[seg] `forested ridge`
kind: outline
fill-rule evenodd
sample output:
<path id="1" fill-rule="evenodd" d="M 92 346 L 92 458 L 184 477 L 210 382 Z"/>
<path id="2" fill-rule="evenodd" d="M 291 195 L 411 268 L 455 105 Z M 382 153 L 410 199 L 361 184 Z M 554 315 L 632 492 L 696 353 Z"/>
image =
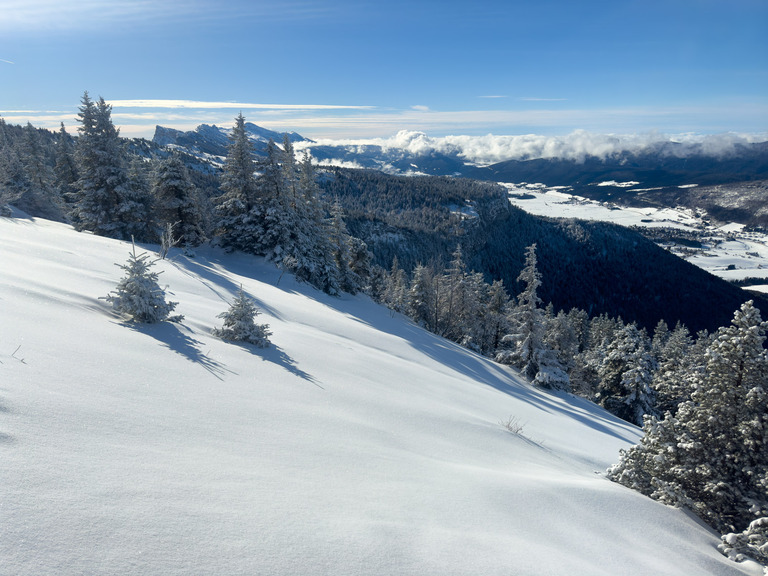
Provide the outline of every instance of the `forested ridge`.
<path id="1" fill-rule="evenodd" d="M 509 204 L 504 187 L 460 178 L 392 176 L 377 172 L 336 168 L 328 171 L 320 183 L 327 195 L 338 197 L 345 209 L 349 230 L 367 243 L 377 264 L 389 269 L 394 255 L 408 274 L 418 264 L 447 263 L 457 244 L 461 245 L 468 268 L 483 274 L 488 282 L 499 278 L 512 292 L 521 289 L 516 279 L 523 265 L 525 247 L 537 243 L 542 276 L 541 297 L 560 311 L 579 307 L 594 315 L 606 313 L 651 329 L 662 319 L 673 325 L 679 321 L 696 331 L 702 329 L 713 330 L 727 323 L 745 297 L 742 290 L 670 254 L 635 231 L 611 223 L 545 218 L 529 214 Z M 758 300 L 757 306 L 768 311 L 765 300 Z"/>

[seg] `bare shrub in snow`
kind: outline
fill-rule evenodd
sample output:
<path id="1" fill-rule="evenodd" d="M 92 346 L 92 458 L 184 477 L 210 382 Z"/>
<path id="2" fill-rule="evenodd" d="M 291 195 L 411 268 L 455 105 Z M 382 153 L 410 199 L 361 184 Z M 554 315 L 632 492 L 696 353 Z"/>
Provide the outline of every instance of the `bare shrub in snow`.
<path id="1" fill-rule="evenodd" d="M 510 432 L 516 435 L 522 435 L 525 424 L 520 422 L 516 416 L 511 416 L 499 422 L 500 425 Z"/>

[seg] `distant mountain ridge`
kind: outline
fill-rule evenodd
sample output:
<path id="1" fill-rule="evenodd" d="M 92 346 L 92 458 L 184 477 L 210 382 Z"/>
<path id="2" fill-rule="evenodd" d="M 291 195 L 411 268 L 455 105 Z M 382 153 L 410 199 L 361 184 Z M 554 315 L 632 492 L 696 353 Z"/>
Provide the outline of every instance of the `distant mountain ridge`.
<path id="1" fill-rule="evenodd" d="M 386 173 L 401 175 L 413 174 L 468 177 L 485 180 L 509 182 L 538 182 L 551 186 L 573 186 L 579 191 L 606 181 L 635 182 L 634 188 L 643 188 L 692 184 L 715 185 L 768 179 L 768 142 L 734 143 L 726 148 L 714 148 L 702 143 L 659 141 L 637 148 L 608 153 L 602 157 L 588 154 L 574 158 L 556 157 L 547 158 L 535 157 L 511 159 L 481 167 L 469 161 L 459 146 L 434 147 L 426 146 L 411 148 L 391 144 L 361 143 L 318 144 L 295 132 L 281 133 L 246 122 L 246 128 L 257 154 L 263 153 L 269 138 L 280 144 L 286 134 L 292 142 L 303 142 L 317 162 L 380 170 Z M 194 131 L 182 131 L 157 125 L 153 141 L 160 146 L 172 145 L 215 156 L 226 156 L 229 129 L 201 123 Z"/>
<path id="2" fill-rule="evenodd" d="M 226 156 L 229 141 L 228 137 L 231 129 L 201 123 L 194 131 L 182 131 L 157 125 L 152 141 L 159 146 L 172 146 L 183 148 L 190 153 L 211 156 Z M 291 142 L 309 141 L 295 132 L 282 133 L 266 129 L 246 121 L 245 128 L 257 154 L 266 151 L 267 142 L 271 139 L 279 143 L 287 135 Z"/>
<path id="3" fill-rule="evenodd" d="M 269 138 L 280 144 L 285 135 L 301 149 L 308 149 L 317 163 L 374 170 L 393 175 L 420 175 L 464 177 L 495 182 L 540 183 L 550 186 L 566 186 L 574 193 L 591 199 L 632 205 L 681 206 L 702 210 L 721 221 L 731 221 L 752 226 L 768 227 L 768 213 L 764 208 L 768 203 L 768 142 L 727 141 L 723 143 L 659 141 L 616 151 L 620 143 L 612 142 L 613 151 L 600 156 L 585 154 L 571 157 L 512 159 L 481 167 L 468 161 L 458 145 L 435 147 L 434 142 L 408 139 L 378 143 L 316 143 L 295 132 L 280 133 L 246 122 L 246 128 L 257 155 L 264 155 Z M 198 157 L 216 160 L 226 155 L 229 129 L 201 123 L 194 131 L 183 131 L 157 126 L 152 142 L 162 147 L 172 145 Z"/>

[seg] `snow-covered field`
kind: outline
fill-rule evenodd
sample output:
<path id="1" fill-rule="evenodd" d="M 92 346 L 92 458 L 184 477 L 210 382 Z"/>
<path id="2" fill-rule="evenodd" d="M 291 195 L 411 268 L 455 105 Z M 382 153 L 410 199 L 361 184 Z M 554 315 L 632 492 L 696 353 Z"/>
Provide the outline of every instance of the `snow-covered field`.
<path id="1" fill-rule="evenodd" d="M 503 184 L 510 190 L 510 202 L 530 213 L 545 216 L 607 221 L 626 226 L 638 226 L 676 228 L 685 231 L 694 231 L 702 240 L 702 246 L 698 248 L 667 243 L 666 248 L 696 265 L 727 280 L 741 280 L 747 278 L 766 278 L 766 286 L 750 286 L 750 289 L 762 289 L 768 292 L 768 235 L 746 230 L 739 224 L 716 225 L 708 223 L 706 216 L 684 208 L 666 209 L 629 207 L 595 201 L 569 194 L 566 187 L 549 188 L 540 184 Z"/>
<path id="2" fill-rule="evenodd" d="M 193 259 L 177 254 L 156 266 L 185 320 L 179 325 L 129 326 L 113 315 L 102 297 L 114 288 L 129 251 L 128 244 L 72 231 L 68 226 L 39 220 L 0 218 L 0 573 L 6 575 L 118 574 L 123 575 L 544 575 L 705 575 L 762 574 L 757 566 L 732 563 L 716 551 L 718 536 L 682 511 L 666 507 L 607 480 L 603 473 L 622 449 L 639 440 L 639 431 L 583 400 L 533 389 L 513 372 L 428 333 L 361 296 L 328 297 L 294 281 L 260 259 L 203 249 Z M 209 334 L 241 285 L 263 310 L 259 320 L 271 324 L 273 347 L 265 350 L 222 342 Z M 515 435 L 499 423 L 511 417 L 523 428 Z"/>

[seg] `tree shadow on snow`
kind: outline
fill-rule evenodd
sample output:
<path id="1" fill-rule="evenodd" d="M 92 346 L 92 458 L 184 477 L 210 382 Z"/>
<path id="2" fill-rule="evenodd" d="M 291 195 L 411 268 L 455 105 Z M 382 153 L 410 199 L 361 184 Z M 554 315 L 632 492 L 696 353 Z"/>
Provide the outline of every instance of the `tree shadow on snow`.
<path id="1" fill-rule="evenodd" d="M 382 306 L 375 305 L 366 297 L 344 295 L 341 299 L 330 297 L 322 300 L 324 304 L 374 329 L 404 339 L 414 348 L 445 367 L 533 406 L 545 412 L 564 414 L 595 430 L 634 444 L 637 439 L 632 433 L 633 427 L 610 415 L 592 402 L 563 392 L 553 391 L 533 387 L 509 367 L 497 363 L 455 343 L 429 332 L 402 315 L 394 313 Z M 625 435 L 617 424 L 627 429 Z"/>
<path id="2" fill-rule="evenodd" d="M 312 375 L 299 368 L 294 359 L 289 356 L 285 351 L 272 343 L 266 348 L 261 348 L 254 345 L 243 342 L 228 341 L 229 344 L 234 345 L 261 357 L 263 361 L 271 362 L 281 367 L 290 373 L 309 382 L 322 389 L 324 389 Z"/>
<path id="3" fill-rule="evenodd" d="M 179 324 L 168 322 L 154 324 L 125 323 L 133 330 L 153 338 L 172 351 L 184 357 L 191 362 L 198 364 L 218 379 L 223 381 L 223 375 L 229 371 L 224 366 L 201 351 L 200 347 L 202 343 L 184 332 L 189 329 Z"/>
<path id="4" fill-rule="evenodd" d="M 199 281 L 219 299 L 227 305 L 231 304 L 233 297 L 240 289 L 240 285 L 229 278 L 225 273 L 234 273 L 249 278 L 255 278 L 252 270 L 248 270 L 242 265 L 237 265 L 225 267 L 221 265 L 222 272 L 216 267 L 221 264 L 213 257 L 202 256 L 193 258 L 182 255 L 176 255 L 171 259 L 167 260 L 180 272 Z M 280 314 L 253 294 L 248 295 L 255 302 L 260 311 L 265 312 L 277 319 L 281 319 Z M 270 279 L 259 279 L 259 281 L 270 284 Z M 275 267 L 275 274 L 279 275 L 280 271 Z M 252 258 L 256 256 L 243 255 Z"/>

